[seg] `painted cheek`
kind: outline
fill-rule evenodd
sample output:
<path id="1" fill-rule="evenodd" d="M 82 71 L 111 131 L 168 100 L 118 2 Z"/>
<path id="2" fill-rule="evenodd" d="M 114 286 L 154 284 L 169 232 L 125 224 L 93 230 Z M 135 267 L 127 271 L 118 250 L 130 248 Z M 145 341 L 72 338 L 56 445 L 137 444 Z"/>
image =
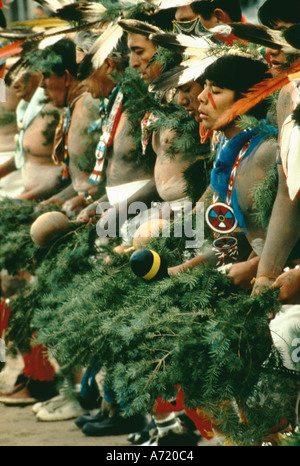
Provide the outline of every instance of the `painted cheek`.
<path id="1" fill-rule="evenodd" d="M 217 108 L 216 104 L 211 93 L 208 93 L 208 97 L 214 109 L 216 110 Z"/>

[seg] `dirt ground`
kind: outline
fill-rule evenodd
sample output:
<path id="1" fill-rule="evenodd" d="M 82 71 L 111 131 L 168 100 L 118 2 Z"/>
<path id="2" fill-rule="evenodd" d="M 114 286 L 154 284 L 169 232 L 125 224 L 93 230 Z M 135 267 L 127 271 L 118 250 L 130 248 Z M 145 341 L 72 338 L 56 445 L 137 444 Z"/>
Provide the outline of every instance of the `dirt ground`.
<path id="1" fill-rule="evenodd" d="M 89 437 L 82 433 L 72 420 L 53 422 L 44 422 L 38 421 L 32 410 L 32 405 L 26 406 L 7 406 L 0 402 L 0 446 L 109 446 L 133 446 L 127 439 L 127 435 L 104 437 Z M 10 389 L 13 385 L 22 368 L 22 360 L 17 358 L 12 360 L 8 359 L 5 368 L 0 374 L 0 390 Z M 199 446 L 215 446 L 220 444 L 218 439 L 209 441 L 203 440 L 199 440 Z"/>
<path id="2" fill-rule="evenodd" d="M 132 445 L 127 440 L 127 435 L 112 437 L 89 437 L 82 433 L 80 429 L 75 425 L 74 420 L 61 421 L 57 422 L 43 422 L 37 421 L 36 417 L 32 410 L 32 405 L 26 406 L 6 406 L 0 402 L 0 446 L 121 446 Z M 0 390 L 8 389 L 12 387 L 18 374 L 22 366 L 20 360 L 7 360 L 5 369 L 0 374 Z"/>

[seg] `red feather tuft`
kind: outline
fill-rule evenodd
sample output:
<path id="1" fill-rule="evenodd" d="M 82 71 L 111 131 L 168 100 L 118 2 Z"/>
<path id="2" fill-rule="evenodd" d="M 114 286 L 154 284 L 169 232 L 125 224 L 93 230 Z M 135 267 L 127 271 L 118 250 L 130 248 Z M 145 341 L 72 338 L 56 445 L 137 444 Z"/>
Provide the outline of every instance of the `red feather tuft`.
<path id="1" fill-rule="evenodd" d="M 254 107 L 272 94 L 277 91 L 290 82 L 289 76 L 300 70 L 300 64 L 298 63 L 283 71 L 279 76 L 265 80 L 257 84 L 247 92 L 244 97 L 235 102 L 229 109 L 225 111 L 217 121 L 213 129 L 218 130 L 223 128 L 232 122 L 236 118 L 241 115 L 246 114 L 250 109 Z"/>
<path id="2" fill-rule="evenodd" d="M 1 67 L 0 70 L 0 78 L 3 78 L 5 72 L 6 66 L 5 62 Z"/>
<path id="3" fill-rule="evenodd" d="M 1 48 L 0 51 L 0 59 L 9 58 L 7 57 L 21 53 L 23 50 L 23 48 L 21 47 L 24 42 L 24 40 L 20 41 L 18 41 L 7 45 Z"/>

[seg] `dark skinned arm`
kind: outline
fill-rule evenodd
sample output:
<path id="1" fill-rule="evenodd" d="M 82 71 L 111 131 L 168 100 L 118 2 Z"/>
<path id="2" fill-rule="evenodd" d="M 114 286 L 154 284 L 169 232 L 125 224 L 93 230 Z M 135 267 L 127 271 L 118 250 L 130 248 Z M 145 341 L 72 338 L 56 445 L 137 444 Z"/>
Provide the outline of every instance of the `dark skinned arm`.
<path id="1" fill-rule="evenodd" d="M 290 200 L 287 189 L 286 182 L 281 166 L 282 165 L 278 165 L 278 174 L 279 178 L 277 195 L 275 200 L 269 225 L 266 240 L 258 266 L 257 275 L 253 291 L 255 294 L 261 286 L 270 286 L 281 273 L 293 248 L 300 237 L 300 198 L 299 193 L 293 202 Z"/>

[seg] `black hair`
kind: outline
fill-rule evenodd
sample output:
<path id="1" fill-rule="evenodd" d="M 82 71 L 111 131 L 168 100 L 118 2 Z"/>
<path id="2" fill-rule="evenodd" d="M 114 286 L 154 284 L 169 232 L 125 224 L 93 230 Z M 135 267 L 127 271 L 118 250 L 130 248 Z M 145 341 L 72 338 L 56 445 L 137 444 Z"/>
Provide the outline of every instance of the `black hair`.
<path id="1" fill-rule="evenodd" d="M 283 35 L 287 42 L 293 47 L 300 50 L 300 23 L 298 24 L 296 24 L 284 30 Z"/>
<path id="2" fill-rule="evenodd" d="M 288 23 L 294 23 L 292 24 L 300 23 L 300 0 L 268 0 L 258 9 L 258 18 L 261 23 L 266 26 L 272 29 L 275 28 L 278 21 L 282 21 Z"/>
<path id="3" fill-rule="evenodd" d="M 232 90 L 235 92 L 235 100 L 242 98 L 244 94 L 256 84 L 266 79 L 271 78 L 271 74 L 267 73 L 268 69 L 267 65 L 261 61 L 242 56 L 232 55 L 224 55 L 208 66 L 201 77 L 198 81 L 203 85 L 206 80 L 213 82 L 215 86 Z M 266 101 L 264 101 L 251 109 L 248 114 L 255 116 L 257 119 L 261 119 L 265 117 L 268 109 L 268 105 Z"/>
<path id="4" fill-rule="evenodd" d="M 198 1 L 191 3 L 191 7 L 194 12 L 201 15 L 206 20 L 210 19 L 215 9 L 219 8 L 228 14 L 232 22 L 241 22 L 242 13 L 240 4 L 240 0 L 201 0 L 203 1 Z"/>
<path id="5" fill-rule="evenodd" d="M 47 57 L 47 55 L 52 53 L 57 58 L 51 67 L 51 72 L 57 74 L 58 76 L 62 76 L 67 69 L 74 78 L 77 74 L 76 51 L 76 46 L 74 42 L 68 39 L 64 38 L 55 43 L 55 44 L 44 49 L 45 57 Z"/>
<path id="6" fill-rule="evenodd" d="M 134 15 L 134 19 L 148 23 L 157 27 L 165 31 L 172 31 L 172 22 L 175 16 L 176 8 L 166 8 L 168 9 L 159 10 L 150 14 L 142 12 L 138 13 Z"/>

